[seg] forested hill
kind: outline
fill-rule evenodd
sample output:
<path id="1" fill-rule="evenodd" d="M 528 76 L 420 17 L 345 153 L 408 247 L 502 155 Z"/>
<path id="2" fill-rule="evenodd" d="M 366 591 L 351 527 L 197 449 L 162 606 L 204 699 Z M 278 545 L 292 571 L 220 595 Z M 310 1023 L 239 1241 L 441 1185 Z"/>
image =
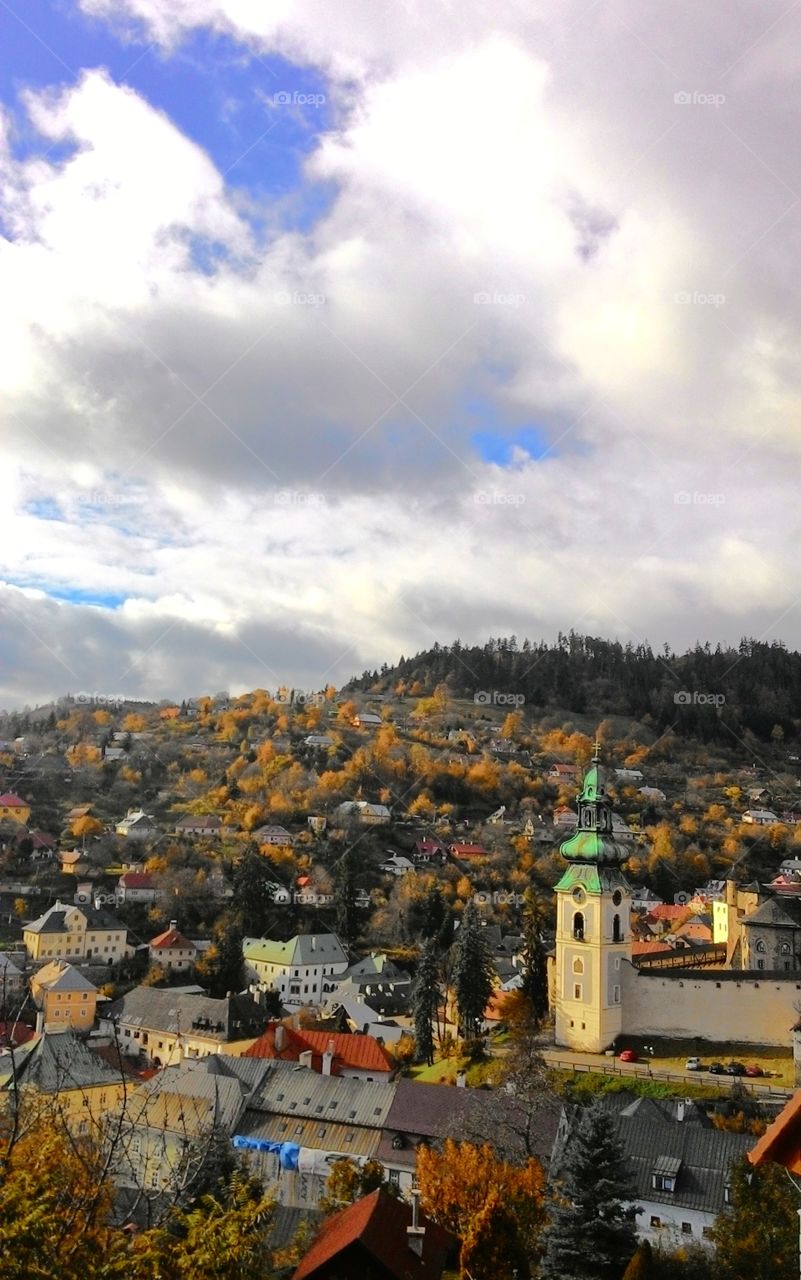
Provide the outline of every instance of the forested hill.
<path id="1" fill-rule="evenodd" d="M 796 740 L 801 732 L 801 655 L 778 642 L 770 644 L 744 639 L 737 648 L 703 645 L 678 655 L 667 647 L 656 653 L 647 645 L 634 646 L 572 633 L 559 636 L 555 644 L 510 638 L 489 639 L 483 646 L 437 645 L 410 658 L 402 657 L 395 667 L 365 673 L 350 683 L 351 689 L 430 693 L 443 681 L 453 696 L 471 697 L 494 692 L 521 694 L 528 709 L 544 712 L 550 708 L 631 717 L 704 740 L 732 741 L 749 730 L 758 738 Z"/>

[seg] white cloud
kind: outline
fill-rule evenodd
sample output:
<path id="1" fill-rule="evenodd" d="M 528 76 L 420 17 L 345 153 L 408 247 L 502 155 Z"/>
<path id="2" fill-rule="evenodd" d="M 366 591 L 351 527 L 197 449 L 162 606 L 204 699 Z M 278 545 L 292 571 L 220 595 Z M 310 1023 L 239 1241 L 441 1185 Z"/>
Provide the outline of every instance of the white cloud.
<path id="1" fill-rule="evenodd" d="M 9 422 L 0 571 L 11 582 L 127 598 L 114 614 L 23 597 L 45 639 L 55 627 L 68 647 L 81 628 L 128 657 L 147 639 L 154 647 L 142 670 L 164 693 L 253 679 L 255 657 L 237 637 L 265 633 L 285 663 L 295 662 L 283 628 L 307 638 L 297 663 L 330 662 L 350 646 L 339 675 L 440 639 L 582 626 L 675 642 L 771 629 L 799 640 L 791 562 L 798 467 L 798 300 L 786 265 L 795 237 L 787 210 L 801 184 L 801 160 L 775 151 L 774 134 L 789 111 L 767 74 L 784 56 L 759 24 L 739 31 L 725 6 L 679 6 L 669 32 L 627 2 L 588 27 L 572 2 L 556 15 L 502 2 L 488 31 L 485 5 L 405 5 L 211 2 L 82 0 L 85 11 L 116 21 L 124 10 L 168 49 L 200 24 L 224 31 L 258 53 L 276 51 L 328 74 L 337 125 L 309 156 L 307 178 L 335 183 L 333 206 L 310 232 L 254 233 L 209 157 L 136 92 L 91 69 L 72 87 L 27 96 L 27 111 L 54 155 L 7 162 L 2 214 L 14 237 L 1 242 L 0 389 Z M 545 462 L 499 469 L 478 459 L 469 436 L 483 425 L 476 400 L 555 444 Z M 199 268 L 197 242 L 219 246 L 214 270 Z M 27 655 L 29 688 L 54 689 Z M 202 679 L 203 662 L 232 673 Z M 723 93 L 720 107 L 697 98 Z"/>

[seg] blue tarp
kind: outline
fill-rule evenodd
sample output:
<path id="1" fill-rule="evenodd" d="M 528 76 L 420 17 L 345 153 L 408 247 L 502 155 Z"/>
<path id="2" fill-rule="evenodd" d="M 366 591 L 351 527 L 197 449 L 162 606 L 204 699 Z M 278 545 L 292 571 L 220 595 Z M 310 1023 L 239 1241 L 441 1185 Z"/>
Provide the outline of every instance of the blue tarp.
<path id="1" fill-rule="evenodd" d="M 298 1166 L 299 1144 L 288 1142 L 281 1143 L 264 1139 L 253 1138 L 235 1134 L 232 1145 L 237 1149 L 260 1151 L 276 1154 L 279 1159 L 280 1168 L 288 1170 L 297 1170 Z"/>

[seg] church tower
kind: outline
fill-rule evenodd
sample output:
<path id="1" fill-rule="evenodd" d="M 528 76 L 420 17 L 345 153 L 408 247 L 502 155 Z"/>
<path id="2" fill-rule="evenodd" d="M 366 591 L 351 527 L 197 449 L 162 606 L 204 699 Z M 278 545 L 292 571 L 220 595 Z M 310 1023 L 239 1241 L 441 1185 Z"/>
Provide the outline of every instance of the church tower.
<path id="1" fill-rule="evenodd" d="M 606 791 L 606 777 L 600 763 L 600 744 L 596 743 L 593 758 L 578 798 L 578 824 L 575 833 L 560 845 L 560 854 L 569 864 L 555 888 L 557 903 L 555 989 L 555 1044 L 586 1052 L 602 1052 L 611 1046 L 624 1027 L 621 995 L 623 962 L 631 956 L 630 927 L 631 890 L 620 870 L 629 856 L 626 847 L 616 838 L 612 821 L 612 806 Z"/>

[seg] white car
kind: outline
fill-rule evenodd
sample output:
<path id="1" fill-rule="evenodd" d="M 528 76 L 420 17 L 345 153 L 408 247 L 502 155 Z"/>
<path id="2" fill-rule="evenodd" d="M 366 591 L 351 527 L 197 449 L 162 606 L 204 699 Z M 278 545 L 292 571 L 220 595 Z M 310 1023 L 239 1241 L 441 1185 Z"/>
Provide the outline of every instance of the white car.
<path id="1" fill-rule="evenodd" d="M 695 1055 L 687 1059 L 685 1065 L 685 1071 L 689 1072 L 702 1070 L 702 1066 L 701 1059 Z"/>

